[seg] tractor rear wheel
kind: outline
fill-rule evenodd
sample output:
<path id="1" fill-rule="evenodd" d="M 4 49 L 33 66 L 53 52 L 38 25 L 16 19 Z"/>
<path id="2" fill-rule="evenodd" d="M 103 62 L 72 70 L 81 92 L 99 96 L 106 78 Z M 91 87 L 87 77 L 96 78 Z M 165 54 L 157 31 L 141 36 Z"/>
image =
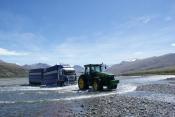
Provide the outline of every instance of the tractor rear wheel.
<path id="1" fill-rule="evenodd" d="M 87 84 L 86 80 L 82 77 L 81 76 L 78 80 L 78 85 L 80 90 L 84 90 L 87 89 Z"/>

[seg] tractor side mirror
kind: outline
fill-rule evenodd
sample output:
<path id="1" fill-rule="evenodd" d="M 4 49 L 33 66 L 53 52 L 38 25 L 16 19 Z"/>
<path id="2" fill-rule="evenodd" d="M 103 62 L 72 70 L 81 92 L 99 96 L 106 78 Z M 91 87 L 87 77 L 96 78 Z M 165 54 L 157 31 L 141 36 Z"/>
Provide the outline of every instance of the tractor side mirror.
<path id="1" fill-rule="evenodd" d="M 107 69 L 107 66 L 105 64 L 105 69 Z"/>

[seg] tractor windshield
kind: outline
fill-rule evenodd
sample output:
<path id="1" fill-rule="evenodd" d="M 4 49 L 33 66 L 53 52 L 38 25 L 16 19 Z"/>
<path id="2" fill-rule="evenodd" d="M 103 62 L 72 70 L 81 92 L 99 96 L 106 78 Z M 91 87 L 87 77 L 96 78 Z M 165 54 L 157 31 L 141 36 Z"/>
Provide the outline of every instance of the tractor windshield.
<path id="1" fill-rule="evenodd" d="M 91 70 L 97 72 L 101 72 L 102 70 L 101 71 L 101 66 L 93 66 L 92 65 Z"/>

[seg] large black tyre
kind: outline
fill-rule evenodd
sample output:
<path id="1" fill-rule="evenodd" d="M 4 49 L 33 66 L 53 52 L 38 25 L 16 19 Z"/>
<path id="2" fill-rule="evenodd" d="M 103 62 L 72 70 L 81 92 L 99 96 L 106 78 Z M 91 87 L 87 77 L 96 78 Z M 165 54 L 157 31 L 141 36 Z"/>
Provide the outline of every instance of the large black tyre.
<path id="1" fill-rule="evenodd" d="M 32 82 L 28 82 L 30 83 L 28 84 L 32 86 L 34 84 Z"/>
<path id="2" fill-rule="evenodd" d="M 78 80 L 78 86 L 80 90 L 83 90 L 88 89 L 87 80 L 82 76 L 80 76 Z"/>
<path id="3" fill-rule="evenodd" d="M 103 86 L 99 80 L 94 80 L 92 86 L 94 91 L 98 91 L 103 90 Z"/>
<path id="4" fill-rule="evenodd" d="M 63 87 L 64 86 L 64 82 L 62 81 L 58 81 L 57 84 L 57 86 Z"/>

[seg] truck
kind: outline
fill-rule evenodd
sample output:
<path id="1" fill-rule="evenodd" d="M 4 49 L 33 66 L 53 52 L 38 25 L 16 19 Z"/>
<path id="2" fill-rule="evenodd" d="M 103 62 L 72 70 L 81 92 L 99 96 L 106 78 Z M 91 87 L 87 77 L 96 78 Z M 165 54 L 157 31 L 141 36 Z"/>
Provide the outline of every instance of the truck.
<path id="1" fill-rule="evenodd" d="M 64 86 L 65 85 L 74 84 L 76 80 L 76 76 L 75 69 L 69 65 L 56 65 L 54 66 L 46 68 L 34 69 L 33 69 L 29 71 L 29 84 L 32 85 L 36 84 L 49 86 L 50 85 Z"/>
<path id="2" fill-rule="evenodd" d="M 99 91 L 103 90 L 103 87 L 106 86 L 109 90 L 116 89 L 119 82 L 119 80 L 116 80 L 113 74 L 110 74 L 102 71 L 102 66 L 104 65 L 100 64 L 88 64 L 83 66 L 85 67 L 85 72 L 81 75 L 80 76 L 78 80 L 78 85 L 80 90 L 85 90 L 89 88 L 91 85 L 94 91 Z"/>

